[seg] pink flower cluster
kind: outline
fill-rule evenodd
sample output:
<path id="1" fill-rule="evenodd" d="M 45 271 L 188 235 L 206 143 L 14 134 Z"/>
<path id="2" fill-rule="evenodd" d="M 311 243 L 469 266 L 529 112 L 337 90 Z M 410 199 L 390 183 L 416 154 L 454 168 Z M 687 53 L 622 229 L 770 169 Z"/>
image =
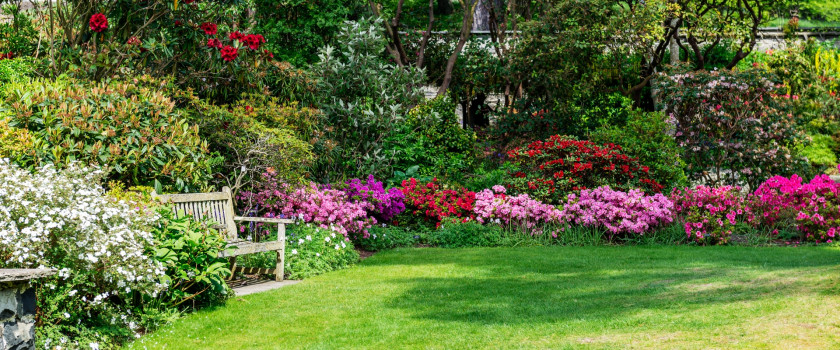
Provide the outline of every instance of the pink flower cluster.
<path id="1" fill-rule="evenodd" d="M 794 216 L 812 201 L 830 192 L 836 195 L 840 192 L 840 184 L 835 183 L 828 175 L 821 174 L 816 176 L 809 182 L 803 184 L 803 179 L 799 176 L 794 174 L 790 178 L 775 176 L 762 183 L 753 194 L 751 199 L 753 211 L 762 213 L 759 217 L 763 224 L 771 225 Z"/>
<path id="2" fill-rule="evenodd" d="M 602 186 L 593 190 L 587 189 L 581 191 L 579 195 L 569 194 L 561 214 L 567 222 L 587 226 L 604 226 L 612 233 L 631 233 L 642 234 L 657 226 L 673 222 L 674 205 L 668 198 L 661 194 L 645 195 L 643 191 L 636 189 L 626 192 L 613 190 L 608 186 Z"/>
<path id="3" fill-rule="evenodd" d="M 728 242 L 734 228 L 740 222 L 754 223 L 754 215 L 746 200 L 741 196 L 739 187 L 725 186 L 717 187 L 698 186 L 692 189 L 688 188 L 681 190 L 675 189 L 671 195 L 678 221 L 683 223 L 688 238 L 704 244 L 724 244 Z"/>
<path id="4" fill-rule="evenodd" d="M 265 173 L 257 193 L 245 192 L 240 196 L 240 200 L 248 200 L 256 204 L 260 213 L 265 217 L 280 217 L 298 219 L 308 223 L 312 223 L 323 228 L 327 228 L 342 234 L 347 238 L 357 235 L 368 237 L 367 229 L 376 223 L 375 219 L 367 216 L 367 209 L 371 204 L 367 202 L 350 202 L 344 191 L 321 187 L 314 183 L 299 188 L 295 188 L 276 178 L 274 174 Z"/>
<path id="5" fill-rule="evenodd" d="M 516 226 L 531 234 L 536 234 L 541 224 L 561 222 L 561 212 L 553 206 L 531 198 L 526 193 L 515 196 L 506 195 L 506 188 L 497 184 L 490 189 L 483 190 L 475 194 L 475 203 L 473 209 L 478 223 L 491 223 Z"/>

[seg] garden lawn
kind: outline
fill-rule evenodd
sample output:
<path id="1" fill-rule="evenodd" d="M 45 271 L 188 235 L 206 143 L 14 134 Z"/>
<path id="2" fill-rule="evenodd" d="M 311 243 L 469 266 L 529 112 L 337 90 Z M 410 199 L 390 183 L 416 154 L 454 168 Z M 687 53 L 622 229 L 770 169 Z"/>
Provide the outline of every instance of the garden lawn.
<path id="1" fill-rule="evenodd" d="M 329 273 L 275 291 L 235 298 L 222 307 L 197 312 L 131 344 L 129 348 L 204 349 L 375 349 L 556 348 L 613 349 L 618 348 L 731 349 L 840 349 L 840 247 L 767 248 L 670 246 L 656 247 L 561 247 L 454 249 L 406 249 L 378 253 L 350 269 Z"/>

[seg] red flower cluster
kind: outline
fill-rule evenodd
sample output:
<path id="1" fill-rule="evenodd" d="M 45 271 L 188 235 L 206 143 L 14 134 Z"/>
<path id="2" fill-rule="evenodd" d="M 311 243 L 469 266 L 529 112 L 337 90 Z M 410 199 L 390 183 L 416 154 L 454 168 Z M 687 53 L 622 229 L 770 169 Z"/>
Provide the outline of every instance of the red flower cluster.
<path id="1" fill-rule="evenodd" d="M 210 38 L 212 39 L 208 39 L 207 43 L 207 47 L 212 48 L 221 49 L 223 46 L 220 40 L 215 38 Z"/>
<path id="2" fill-rule="evenodd" d="M 11 59 L 15 57 L 15 54 L 11 52 L 7 52 L 9 53 L 0 53 L 0 60 L 9 59 Z"/>
<path id="3" fill-rule="evenodd" d="M 216 35 L 218 30 L 216 24 L 208 22 L 206 22 L 200 25 L 200 29 L 207 35 Z"/>
<path id="4" fill-rule="evenodd" d="M 266 42 L 263 36 L 259 34 L 250 34 L 246 36 L 242 40 L 246 46 L 253 50 L 257 50 L 260 48 L 261 44 Z"/>
<path id="5" fill-rule="evenodd" d="M 516 191 L 526 193 L 539 200 L 552 203 L 561 203 L 569 192 L 609 185 L 614 189 L 627 190 L 634 188 L 641 188 L 651 192 L 660 192 L 664 187 L 648 176 L 649 168 L 640 164 L 636 158 L 632 158 L 623 153 L 621 147 L 615 144 L 599 145 L 589 141 L 582 141 L 567 137 L 556 135 L 551 137 L 546 141 L 536 141 L 524 148 L 517 148 L 507 153 L 510 159 L 520 167 L 512 175 L 512 179 L 509 187 Z"/>
<path id="6" fill-rule="evenodd" d="M 105 31 L 108 27 L 108 20 L 103 13 L 97 13 L 92 15 L 89 21 L 89 26 L 92 31 L 98 33 Z"/>
<path id="7" fill-rule="evenodd" d="M 238 49 L 230 46 L 224 46 L 221 50 L 221 56 L 224 61 L 229 62 L 235 60 L 238 56 Z"/>
<path id="8" fill-rule="evenodd" d="M 245 36 L 245 35 L 237 31 L 235 31 L 229 34 L 229 39 L 232 40 L 241 40 L 246 37 Z"/>
<path id="9" fill-rule="evenodd" d="M 418 184 L 417 179 L 403 180 L 401 190 L 405 197 L 405 204 L 408 212 L 416 216 L 423 216 L 426 220 L 434 223 L 440 225 L 441 220 L 447 217 L 452 217 L 464 219 L 474 219 L 473 209 L 476 193 L 462 188 L 458 190 L 447 189 L 443 189 L 440 184 L 436 179 L 426 184 Z"/>

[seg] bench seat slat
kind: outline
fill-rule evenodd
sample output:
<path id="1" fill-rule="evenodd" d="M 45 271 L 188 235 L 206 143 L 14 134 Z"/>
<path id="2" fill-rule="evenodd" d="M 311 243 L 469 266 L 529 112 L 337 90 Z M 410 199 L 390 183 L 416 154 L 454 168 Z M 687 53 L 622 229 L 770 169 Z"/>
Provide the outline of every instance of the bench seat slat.
<path id="1" fill-rule="evenodd" d="M 218 255 L 221 257 L 231 257 L 248 254 L 280 250 L 284 242 L 276 241 L 253 242 L 249 242 L 231 242 L 232 247 L 223 251 Z"/>

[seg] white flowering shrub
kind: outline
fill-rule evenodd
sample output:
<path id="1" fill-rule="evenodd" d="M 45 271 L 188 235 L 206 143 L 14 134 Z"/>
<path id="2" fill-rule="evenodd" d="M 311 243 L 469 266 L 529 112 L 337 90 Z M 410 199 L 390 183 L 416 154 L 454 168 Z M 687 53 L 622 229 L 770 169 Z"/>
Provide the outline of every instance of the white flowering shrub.
<path id="1" fill-rule="evenodd" d="M 352 242 L 343 235 L 334 230 L 322 228 L 311 224 L 296 225 L 290 230 L 287 240 L 285 270 L 290 279 L 300 279 L 323 273 L 348 267 L 359 260 L 359 255 L 354 248 Z"/>
<path id="2" fill-rule="evenodd" d="M 36 282 L 40 308 L 39 319 L 39 343 L 50 348 L 57 346 L 72 348 L 79 345 L 80 339 L 107 340 L 131 335 L 137 327 L 137 317 L 131 313 L 131 303 L 141 295 L 156 295 L 166 287 L 161 281 L 165 271 L 163 265 L 154 259 L 152 251 L 153 239 L 150 228 L 157 218 L 153 211 L 132 207 L 126 202 L 107 197 L 100 183 L 105 174 L 101 171 L 73 164 L 60 171 L 49 165 L 37 169 L 34 174 L 0 160 L 0 268 L 52 268 L 58 270 L 57 276 Z"/>

